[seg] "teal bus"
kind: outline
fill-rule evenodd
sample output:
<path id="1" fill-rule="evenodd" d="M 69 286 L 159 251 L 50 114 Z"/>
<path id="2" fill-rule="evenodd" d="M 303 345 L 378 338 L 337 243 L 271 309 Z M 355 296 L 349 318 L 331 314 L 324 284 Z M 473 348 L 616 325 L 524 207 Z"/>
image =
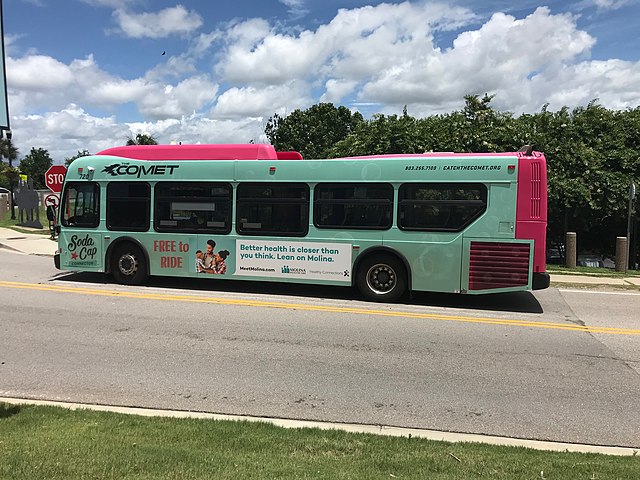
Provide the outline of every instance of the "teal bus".
<path id="1" fill-rule="evenodd" d="M 116 147 L 74 161 L 66 174 L 59 213 L 59 243 L 54 262 L 60 270 L 110 273 L 121 284 L 141 284 L 150 276 L 161 276 L 287 282 L 314 284 L 356 286 L 367 300 L 392 302 L 413 291 L 479 294 L 548 288 L 550 279 L 545 270 L 545 249 L 547 206 L 546 160 L 543 154 L 525 146 L 520 152 L 488 154 L 437 153 L 370 156 L 319 160 L 303 159 L 298 152 L 278 152 L 270 145 L 172 145 Z"/>

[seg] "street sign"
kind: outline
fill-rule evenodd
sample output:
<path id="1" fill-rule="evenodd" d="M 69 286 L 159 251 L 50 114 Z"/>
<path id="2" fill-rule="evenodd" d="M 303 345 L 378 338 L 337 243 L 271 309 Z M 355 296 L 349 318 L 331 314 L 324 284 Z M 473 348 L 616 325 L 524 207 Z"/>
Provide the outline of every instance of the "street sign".
<path id="1" fill-rule="evenodd" d="M 54 194 L 48 194 L 44 201 L 45 207 L 53 206 L 56 209 L 58 209 L 60 202 L 60 198 L 58 195 Z"/>
<path id="2" fill-rule="evenodd" d="M 54 193 L 59 193 L 61 192 L 64 179 L 67 170 L 65 166 L 61 165 L 54 165 L 47 170 L 45 174 L 45 182 L 47 187 Z"/>

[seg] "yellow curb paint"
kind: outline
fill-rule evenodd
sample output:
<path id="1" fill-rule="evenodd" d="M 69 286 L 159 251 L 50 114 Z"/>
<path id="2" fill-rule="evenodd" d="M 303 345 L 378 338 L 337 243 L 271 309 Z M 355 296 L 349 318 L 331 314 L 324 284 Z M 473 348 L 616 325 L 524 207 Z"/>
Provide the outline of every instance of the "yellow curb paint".
<path id="1" fill-rule="evenodd" d="M 442 321 L 536 328 L 595 333 L 636 336 L 640 334 L 640 329 L 633 329 L 613 327 L 600 327 L 549 322 L 454 315 L 448 315 L 374 309 L 327 306 L 280 302 L 237 299 L 229 299 L 217 297 L 203 297 L 192 295 L 179 295 L 155 293 L 142 293 L 91 288 L 4 281 L 0 281 L 0 288 L 6 288 L 101 296 L 145 300 L 167 301 L 242 306 L 245 307 L 272 308 L 290 310 L 315 311 L 321 312 L 408 318 Z"/>

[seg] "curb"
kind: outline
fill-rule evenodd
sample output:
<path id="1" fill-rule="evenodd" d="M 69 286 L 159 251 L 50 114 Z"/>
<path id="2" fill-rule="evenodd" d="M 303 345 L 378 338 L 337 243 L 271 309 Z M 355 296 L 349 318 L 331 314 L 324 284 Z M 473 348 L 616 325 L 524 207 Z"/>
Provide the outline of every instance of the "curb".
<path id="1" fill-rule="evenodd" d="M 342 423 L 267 417 L 221 414 L 191 411 L 154 409 L 137 407 L 128 407 L 15 398 L 9 397 L 0 397 L 0 402 L 16 405 L 53 406 L 74 410 L 83 409 L 89 410 L 152 417 L 186 418 L 228 421 L 263 422 L 283 428 L 314 428 L 324 430 L 339 430 L 352 433 L 359 433 L 381 435 L 397 437 L 414 437 L 453 443 L 465 442 L 480 443 L 498 446 L 524 447 L 537 450 L 563 452 L 594 453 L 619 456 L 637 456 L 639 449 L 627 447 L 606 446 L 523 439 L 488 435 L 457 433 L 425 429 L 363 424 Z"/>

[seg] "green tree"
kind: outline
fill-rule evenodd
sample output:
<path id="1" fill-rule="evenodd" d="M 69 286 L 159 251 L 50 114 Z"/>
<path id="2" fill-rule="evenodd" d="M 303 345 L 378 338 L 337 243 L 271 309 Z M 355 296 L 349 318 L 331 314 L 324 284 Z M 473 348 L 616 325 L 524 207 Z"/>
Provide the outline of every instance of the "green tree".
<path id="1" fill-rule="evenodd" d="M 33 187 L 36 189 L 42 189 L 46 188 L 45 181 L 45 172 L 53 165 L 53 161 L 46 149 L 32 147 L 30 153 L 21 160 L 20 163 L 19 168 L 22 173 L 27 175 L 33 182 Z"/>
<path id="2" fill-rule="evenodd" d="M 137 133 L 134 137 L 128 137 L 126 144 L 130 146 L 133 145 L 157 145 L 158 143 L 156 139 L 153 135 L 141 133 Z"/>
<path id="3" fill-rule="evenodd" d="M 327 158 L 333 146 L 353 132 L 357 125 L 365 121 L 359 112 L 353 113 L 344 106 L 336 107 L 330 103 L 320 103 L 305 110 L 296 109 L 284 118 L 276 114 L 268 120 L 265 130 L 267 136 L 274 147 L 281 151 L 294 150 L 300 152 L 304 158 Z"/>
<path id="4" fill-rule="evenodd" d="M 11 185 L 16 185 L 19 178 L 19 172 L 17 168 L 13 167 L 9 167 L 9 165 L 3 162 L 0 162 L 0 187 L 3 187 L 9 189 Z"/>
<path id="5" fill-rule="evenodd" d="M 78 151 L 76 155 L 69 157 L 65 158 L 64 162 L 66 167 L 69 167 L 73 161 L 79 158 L 91 155 L 89 151 L 85 149 L 81 151 Z"/>
<path id="6" fill-rule="evenodd" d="M 13 180 L 13 185 L 17 181 L 18 175 L 17 169 L 8 167 L 13 164 L 17 158 L 19 152 L 10 139 L 4 138 L 0 138 L 0 187 L 9 188 Z M 2 161 L 5 159 L 10 163 L 6 164 Z"/>

